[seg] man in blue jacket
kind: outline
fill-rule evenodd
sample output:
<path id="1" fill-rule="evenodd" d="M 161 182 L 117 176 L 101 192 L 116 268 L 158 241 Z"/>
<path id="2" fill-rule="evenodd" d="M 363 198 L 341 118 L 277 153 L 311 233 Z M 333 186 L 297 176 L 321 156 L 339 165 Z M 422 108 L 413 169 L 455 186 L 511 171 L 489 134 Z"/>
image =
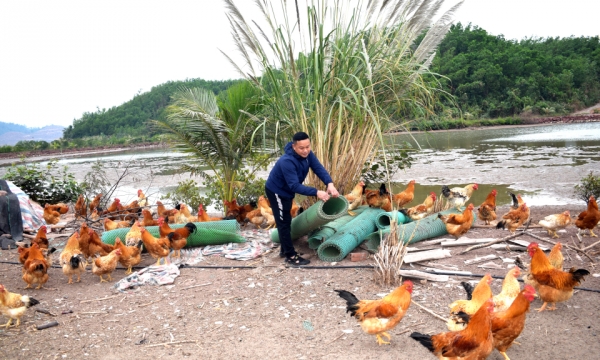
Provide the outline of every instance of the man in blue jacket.
<path id="1" fill-rule="evenodd" d="M 299 256 L 296 252 L 292 243 L 290 228 L 291 220 L 290 210 L 296 193 L 308 196 L 316 196 L 319 200 L 327 201 L 331 196 L 338 197 L 339 193 L 335 187 L 330 176 L 311 150 L 310 137 L 304 132 L 298 132 L 293 137 L 293 141 L 285 145 L 285 154 L 281 156 L 270 173 L 265 186 L 266 195 L 270 202 L 278 232 L 281 245 L 280 256 L 286 257 L 286 262 L 293 265 L 308 265 L 310 261 Z M 310 187 L 302 185 L 308 173 L 310 168 L 327 187 L 327 191 L 323 191 Z"/>

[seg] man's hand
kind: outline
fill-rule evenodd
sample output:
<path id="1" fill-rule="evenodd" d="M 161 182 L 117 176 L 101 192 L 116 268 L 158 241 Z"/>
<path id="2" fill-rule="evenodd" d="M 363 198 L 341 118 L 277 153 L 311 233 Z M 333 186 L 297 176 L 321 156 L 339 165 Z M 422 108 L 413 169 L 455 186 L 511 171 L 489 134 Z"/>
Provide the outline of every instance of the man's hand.
<path id="1" fill-rule="evenodd" d="M 319 199 L 325 202 L 328 200 L 329 200 L 330 196 L 327 192 L 319 190 L 318 189 L 317 194 L 318 199 Z"/>
<path id="2" fill-rule="evenodd" d="M 336 197 L 336 199 L 339 195 L 339 193 L 335 187 L 333 183 L 329 183 L 327 186 L 327 193 L 329 193 L 332 197 Z"/>

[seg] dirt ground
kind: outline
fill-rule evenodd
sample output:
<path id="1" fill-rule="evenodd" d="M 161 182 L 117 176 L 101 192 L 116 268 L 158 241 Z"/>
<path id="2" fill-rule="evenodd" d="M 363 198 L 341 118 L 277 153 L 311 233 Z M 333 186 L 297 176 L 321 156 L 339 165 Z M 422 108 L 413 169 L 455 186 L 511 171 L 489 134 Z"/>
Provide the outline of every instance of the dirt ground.
<path id="1" fill-rule="evenodd" d="M 46 289 L 25 291 L 21 273 L 16 250 L 0 251 L 0 282 L 11 291 L 29 295 L 40 301 L 36 308 L 47 310 L 55 316 L 29 310 L 20 327 L 0 330 L 0 359 L 71 359 L 208 358 L 255 359 L 267 357 L 278 359 L 434 359 L 433 355 L 409 337 L 410 332 L 435 333 L 447 331 L 442 321 L 412 305 L 399 325 L 391 333 L 391 345 L 378 346 L 374 336 L 363 333 L 357 322 L 345 312 L 345 302 L 332 290 L 345 289 L 364 299 L 377 299 L 393 289 L 377 285 L 373 280 L 373 270 L 365 268 L 341 268 L 341 266 L 362 266 L 374 263 L 372 258 L 359 262 L 341 261 L 329 269 L 311 269 L 285 268 L 275 249 L 261 258 L 244 262 L 209 256 L 199 266 L 229 266 L 254 265 L 254 269 L 205 269 L 184 267 L 173 285 L 139 287 L 137 291 L 120 293 L 113 290 L 112 284 L 102 283 L 90 272 L 83 275 L 81 283 L 69 285 L 60 268 L 52 268 Z M 600 293 L 580 290 L 569 301 L 557 305 L 558 310 L 539 313 L 533 310 L 541 305 L 540 299 L 534 301 L 518 345 L 514 345 L 507 353 L 513 359 L 585 359 L 600 358 L 600 326 L 598 322 L 600 311 Z M 444 317 L 448 315 L 448 303 L 466 297 L 459 281 L 479 281 L 478 277 L 451 276 L 448 283 L 414 280 L 413 300 Z M 505 269 L 482 269 L 477 265 L 465 265 L 464 260 L 493 253 L 503 258 L 513 258 L 518 255 L 528 261 L 527 254 L 486 248 L 458 255 L 466 247 L 453 247 L 451 258 L 404 266 L 413 269 L 451 266 L 477 274 L 505 275 L 507 264 L 500 259 L 492 260 Z M 600 269 L 587 258 L 566 249 L 565 267 L 586 268 L 592 273 L 581 286 L 586 288 L 600 290 Z M 534 223 L 547 215 L 570 209 L 573 216 L 584 209 L 576 206 L 556 207 L 533 207 L 531 213 Z M 508 235 L 507 231 L 477 228 L 466 234 L 470 238 L 500 238 Z M 299 241 L 300 252 L 312 260 L 311 266 L 332 265 L 321 261 L 305 242 Z M 575 227 L 569 227 L 559 241 L 578 244 Z M 59 326 L 37 331 L 34 326 L 57 320 Z M 120 267 L 113 274 L 113 279 L 122 279 L 125 270 Z M 533 234 L 549 239 L 543 229 L 532 229 Z M 502 280 L 493 280 L 493 291 L 499 293 Z M 142 265 L 150 265 L 154 261 L 145 254 Z M 504 359 L 495 350 L 488 359 Z M 600 260 L 598 244 L 593 259 L 597 264 Z M 599 240 L 583 237 L 585 246 Z M 534 241 L 528 235 L 521 240 Z M 507 207 L 498 210 L 501 215 Z"/>

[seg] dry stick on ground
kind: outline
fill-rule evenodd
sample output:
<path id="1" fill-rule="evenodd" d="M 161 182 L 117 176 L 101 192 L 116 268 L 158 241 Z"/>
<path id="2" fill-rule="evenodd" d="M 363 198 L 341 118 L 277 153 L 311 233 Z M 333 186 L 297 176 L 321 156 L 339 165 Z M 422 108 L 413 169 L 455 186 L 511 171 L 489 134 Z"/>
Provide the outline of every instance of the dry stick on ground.
<path id="1" fill-rule="evenodd" d="M 565 243 L 564 245 L 568 248 L 578 252 L 584 255 L 589 258 L 591 262 L 594 263 L 594 261 L 584 250 L 577 247 L 573 245 L 573 246 L 570 245 Z M 523 233 L 540 241 L 544 241 L 556 245 L 556 242 L 546 239 L 540 237 L 534 234 L 527 232 Z"/>
<path id="2" fill-rule="evenodd" d="M 183 340 L 181 341 L 174 341 L 156 344 L 152 344 L 147 346 L 147 347 L 151 347 L 164 346 L 180 344 L 187 343 L 196 343 L 199 341 L 195 340 Z"/>
<path id="3" fill-rule="evenodd" d="M 119 296 L 121 295 L 116 295 L 112 296 L 103 298 L 92 299 L 88 300 L 84 300 L 80 301 L 80 304 L 94 301 L 100 301 L 114 298 Z"/>
<path id="4" fill-rule="evenodd" d="M 413 300 L 411 300 L 412 303 L 419 307 L 423 310 L 437 318 L 443 321 L 443 322 L 447 322 L 449 320 L 437 314 L 423 306 Z"/>
<path id="5" fill-rule="evenodd" d="M 206 285 L 210 285 L 213 284 L 209 282 L 209 283 L 202 284 L 190 286 L 185 288 L 180 289 L 180 291 L 189 289 L 199 287 L 208 286 Z"/>
<path id="6" fill-rule="evenodd" d="M 461 255 L 469 251 L 476 249 L 487 247 L 501 242 L 505 242 L 505 241 L 519 236 L 524 235 L 526 231 L 531 223 L 531 217 L 527 222 L 524 229 L 519 233 L 516 233 L 501 239 L 495 240 L 485 244 L 477 245 L 472 246 L 463 251 L 458 254 Z"/>

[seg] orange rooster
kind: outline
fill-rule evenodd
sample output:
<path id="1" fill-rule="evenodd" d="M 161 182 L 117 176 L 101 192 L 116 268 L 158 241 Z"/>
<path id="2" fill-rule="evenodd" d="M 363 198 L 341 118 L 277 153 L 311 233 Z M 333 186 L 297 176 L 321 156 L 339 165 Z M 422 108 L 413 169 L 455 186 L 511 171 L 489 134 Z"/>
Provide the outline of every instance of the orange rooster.
<path id="1" fill-rule="evenodd" d="M 158 201 L 156 202 L 157 206 L 157 211 L 158 217 L 164 217 L 166 221 L 169 218 L 167 217 L 173 216 L 175 213 L 176 209 L 171 209 L 167 210 L 161 201 Z"/>
<path id="2" fill-rule="evenodd" d="M 472 212 L 474 208 L 473 204 L 469 204 L 465 210 L 460 214 L 455 214 L 443 215 L 438 212 L 438 217 L 445 225 L 447 232 L 457 238 L 467 233 L 471 227 L 473 222 L 473 212 Z"/>
<path id="3" fill-rule="evenodd" d="M 397 194 L 393 195 L 393 202 L 396 206 L 399 209 L 405 205 L 413 201 L 414 197 L 415 184 L 415 180 L 411 180 L 408 184 L 405 190 Z"/>
<path id="4" fill-rule="evenodd" d="M 204 209 L 202 204 L 199 204 L 198 210 L 197 221 L 200 222 L 205 222 L 218 221 L 223 220 L 222 218 L 218 217 L 210 217 L 206 212 Z"/>
<path id="5" fill-rule="evenodd" d="M 518 278 L 521 274 L 520 269 L 516 266 L 507 272 L 502 284 L 502 288 L 501 292 L 493 297 L 494 305 L 494 312 L 504 311 L 508 309 L 514 300 L 521 290 Z"/>
<path id="6" fill-rule="evenodd" d="M 401 209 L 400 212 L 409 217 L 415 221 L 420 220 L 433 213 L 435 202 L 437 198 L 436 194 L 434 192 L 430 192 L 430 194 L 426 198 L 423 203 L 412 207 L 407 209 Z"/>
<path id="7" fill-rule="evenodd" d="M 74 206 L 75 216 L 77 218 L 81 217 L 84 218 L 87 216 L 87 208 L 85 203 L 85 199 L 83 194 L 80 194 Z"/>
<path id="8" fill-rule="evenodd" d="M 53 206 L 49 204 L 45 204 L 44 208 L 43 217 L 47 224 L 53 225 L 57 224 L 60 220 L 60 212 L 56 210 L 55 210 Z"/>
<path id="9" fill-rule="evenodd" d="M 447 198 L 448 204 L 453 207 L 460 211 L 460 207 L 464 205 L 468 201 L 472 195 L 473 191 L 478 190 L 478 185 L 476 183 L 468 185 L 463 188 L 458 187 L 450 188 L 444 184 L 442 187 L 442 195 Z"/>
<path id="10" fill-rule="evenodd" d="M 109 215 L 114 218 L 116 218 L 119 212 L 123 210 L 125 210 L 120 202 L 120 199 L 116 198 L 115 198 L 111 204 L 102 212 L 102 215 Z"/>
<path id="11" fill-rule="evenodd" d="M 510 360 L 506 353 L 513 343 L 516 338 L 520 335 L 525 326 L 526 314 L 529 310 L 530 304 L 534 299 L 535 291 L 533 287 L 529 285 L 525 285 L 525 289 L 519 292 L 508 309 L 500 312 L 495 311 L 492 315 L 492 325 L 493 345 L 503 356 L 506 360 Z"/>
<path id="12" fill-rule="evenodd" d="M 419 342 L 430 351 L 439 359 L 465 359 L 482 360 L 487 358 L 493 350 L 493 339 L 491 329 L 492 326 L 491 321 L 493 309 L 493 301 L 490 299 L 483 304 L 471 318 L 465 329 L 458 331 L 452 331 L 433 335 L 429 335 L 416 332 L 411 333 L 410 337 Z"/>
<path id="13" fill-rule="evenodd" d="M 143 219 L 141 223 L 144 226 L 157 226 L 158 224 L 158 222 L 157 221 L 153 219 L 152 215 L 149 210 L 144 209 L 143 211 L 142 209 Z"/>
<path id="14" fill-rule="evenodd" d="M 150 204 L 149 203 L 146 196 L 140 188 L 137 192 L 138 198 L 137 200 L 140 207 L 145 207 Z"/>
<path id="15" fill-rule="evenodd" d="M 361 205 L 363 201 L 363 195 L 365 190 L 365 186 L 366 186 L 364 181 L 360 181 L 353 189 L 350 193 L 344 195 L 349 204 L 348 209 L 348 215 L 355 216 L 356 214 L 352 211 Z"/>
<path id="16" fill-rule="evenodd" d="M 115 249 L 108 254 L 104 256 L 95 259 L 92 263 L 92 273 L 100 277 L 100 283 L 105 282 L 112 281 L 111 273 L 115 270 L 119 259 L 122 254 L 121 249 Z M 105 280 L 102 275 L 107 275 L 107 279 Z"/>
<path id="17" fill-rule="evenodd" d="M 105 256 L 114 250 L 114 246 L 102 242 L 101 237 L 93 230 L 89 228 L 88 232 L 90 236 L 89 243 L 89 250 L 92 257 L 99 253 L 101 256 Z"/>
<path id="18" fill-rule="evenodd" d="M 267 229 L 271 228 L 276 226 L 274 217 L 273 212 L 269 204 L 267 199 L 263 196 L 260 196 L 258 200 L 258 207 L 262 216 L 266 221 L 268 226 L 267 225 Z"/>
<path id="19" fill-rule="evenodd" d="M 173 232 L 173 230 L 168 224 L 163 217 L 159 217 L 158 219 L 159 233 L 160 237 L 166 237 L 169 233 Z"/>
<path id="20" fill-rule="evenodd" d="M 169 242 L 170 247 L 178 253 L 176 257 L 180 257 L 181 249 L 187 245 L 187 240 L 189 236 L 197 231 L 196 225 L 190 222 L 185 225 L 185 226 L 181 228 L 175 229 L 167 235 Z"/>
<path id="21" fill-rule="evenodd" d="M 146 229 L 142 227 L 141 230 L 142 239 L 144 246 L 148 252 L 152 257 L 157 259 L 156 267 L 160 265 L 160 259 L 168 256 L 170 250 L 169 245 L 169 241 L 167 237 L 156 238 L 149 233 Z"/>
<path id="22" fill-rule="evenodd" d="M 543 227 L 548 233 L 550 235 L 554 238 L 558 238 L 557 230 L 561 230 L 566 228 L 571 222 L 570 211 L 566 211 L 560 214 L 555 214 L 547 216 L 542 220 L 539 221 L 539 225 Z"/>
<path id="23" fill-rule="evenodd" d="M 47 227 L 43 224 L 38 230 L 34 239 L 31 240 L 32 245 L 34 243 L 38 244 L 39 248 L 42 249 L 48 249 L 49 245 L 49 242 L 47 238 Z"/>
<path id="24" fill-rule="evenodd" d="M 388 212 L 392 210 L 392 203 L 390 195 L 386 187 L 385 183 L 382 183 L 378 191 L 369 192 L 365 194 L 365 198 L 367 203 L 369 207 L 380 208 Z"/>
<path id="25" fill-rule="evenodd" d="M 513 234 L 515 233 L 517 228 L 525 223 L 529 217 L 529 209 L 525 203 L 524 203 L 517 208 L 519 209 L 512 209 L 508 212 L 502 216 L 502 220 L 497 223 L 496 228 L 498 229 L 503 229 L 506 227 Z"/>
<path id="26" fill-rule="evenodd" d="M 265 219 L 262 215 L 261 213 L 261 209 L 259 208 L 246 213 L 246 216 L 244 220 L 245 223 L 250 222 L 252 223 L 259 228 L 261 228 L 261 226 Z"/>
<path id="27" fill-rule="evenodd" d="M 9 319 L 7 323 L 0 325 L 8 329 L 12 322 L 12 320 L 16 320 L 15 326 L 19 326 L 21 322 L 21 318 L 29 307 L 39 304 L 39 301 L 26 295 L 22 295 L 10 292 L 0 283 L 0 312 Z"/>
<path id="28" fill-rule="evenodd" d="M 238 206 L 236 198 L 231 201 L 224 200 L 224 204 L 227 209 L 226 215 L 224 219 L 230 220 L 235 218 L 239 223 L 243 223 L 247 213 L 255 209 L 257 204 L 255 202 L 251 202 L 242 206 Z"/>
<path id="29" fill-rule="evenodd" d="M 484 221 L 486 225 L 490 225 L 490 221 L 494 221 L 497 217 L 496 212 L 496 200 L 497 190 L 493 189 L 478 209 L 478 214 L 480 219 Z"/>
<path id="30" fill-rule="evenodd" d="M 101 199 L 103 194 L 102 193 L 98 193 L 90 203 L 89 206 L 90 212 L 92 212 L 98 208 Z"/>
<path id="31" fill-rule="evenodd" d="M 452 331 L 456 331 L 464 329 L 465 325 L 465 316 L 470 316 L 476 313 L 483 304 L 493 296 L 490 285 L 492 281 L 492 278 L 490 274 L 486 274 L 479 282 L 473 290 L 472 286 L 468 283 L 462 281 L 461 284 L 467 293 L 467 300 L 457 300 L 450 304 L 450 317 L 447 322 L 448 329 Z"/>
<path id="32" fill-rule="evenodd" d="M 128 275 L 132 273 L 132 267 L 138 265 L 141 261 L 141 247 L 143 243 L 140 239 L 139 243 L 135 246 L 125 246 L 121 241 L 118 236 L 115 240 L 114 248 L 120 250 L 121 254 L 119 257 L 119 263 L 127 268 L 126 274 Z"/>
<path id="33" fill-rule="evenodd" d="M 587 228 L 588 229 L 591 237 L 598 237 L 593 231 L 594 227 L 599 224 L 600 220 L 600 212 L 596 201 L 593 195 L 589 197 L 588 203 L 587 210 L 580 213 L 576 221 L 575 220 L 575 224 L 579 229 L 578 234 L 585 237 L 584 232 Z"/>
<path id="34" fill-rule="evenodd" d="M 528 252 L 531 258 L 530 273 L 534 282 L 534 286 L 538 292 L 540 297 L 544 302 L 541 308 L 537 309 L 540 312 L 546 309 L 547 303 L 552 303 L 552 307 L 547 310 L 556 310 L 556 303 L 566 301 L 572 297 L 574 287 L 580 284 L 586 275 L 590 274 L 588 270 L 571 268 L 568 272 L 562 271 L 554 268 L 537 243 L 531 243 L 528 247 Z"/>
<path id="35" fill-rule="evenodd" d="M 31 288 L 31 284 L 37 283 L 38 287 L 35 289 L 40 289 L 46 283 L 48 279 L 48 275 L 47 270 L 49 265 L 37 244 L 33 244 L 30 249 L 27 259 L 24 265 L 22 279 L 27 283 L 27 287 L 24 289 Z"/>
<path id="36" fill-rule="evenodd" d="M 382 339 L 384 335 L 389 341 L 391 337 L 386 331 L 393 329 L 402 319 L 410 305 L 413 288 L 413 283 L 409 280 L 405 280 L 403 284 L 380 300 L 359 300 L 350 292 L 343 290 L 335 290 L 342 299 L 346 300 L 348 312 L 359 321 L 363 331 L 376 336 L 379 345 L 390 343 Z"/>
<path id="37" fill-rule="evenodd" d="M 68 278 L 68 285 L 73 283 L 72 275 L 77 275 L 77 279 L 76 282 L 80 282 L 80 277 L 85 271 L 87 264 L 79 246 L 79 233 L 75 232 L 68 240 L 63 250 L 60 255 L 60 265 L 62 268 L 63 272 Z"/>

